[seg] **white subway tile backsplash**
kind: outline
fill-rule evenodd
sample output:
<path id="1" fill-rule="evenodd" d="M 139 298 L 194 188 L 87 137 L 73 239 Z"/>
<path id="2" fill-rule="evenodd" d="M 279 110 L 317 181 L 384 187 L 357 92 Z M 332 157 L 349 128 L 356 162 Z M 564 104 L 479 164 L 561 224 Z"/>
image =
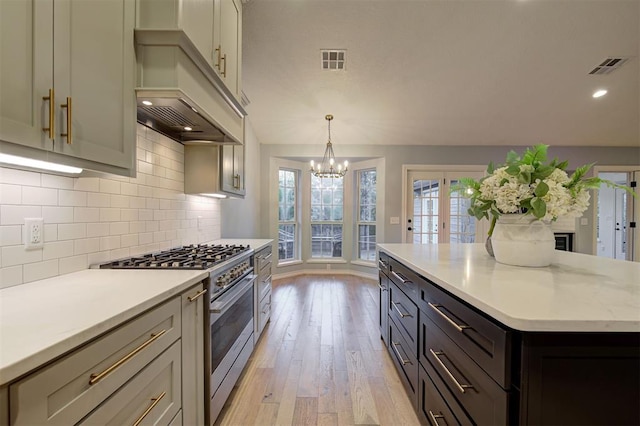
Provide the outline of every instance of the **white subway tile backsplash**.
<path id="1" fill-rule="evenodd" d="M 45 174 L 43 173 L 41 176 L 41 185 L 42 187 L 62 189 L 69 190 L 74 189 L 74 178 L 68 177 Z"/>
<path id="2" fill-rule="evenodd" d="M 218 200 L 184 194 L 184 146 L 139 125 L 137 129 L 138 174 L 135 178 L 104 175 L 74 178 L 0 167 L 0 288 L 85 269 L 90 265 L 102 263 L 119 258 L 167 249 L 183 244 L 200 243 L 220 238 L 220 205 Z M 22 234 L 25 217 L 44 217 L 44 249 L 25 251 Z M 198 229 L 197 216 L 205 218 L 201 225 L 204 229 Z"/>
<path id="3" fill-rule="evenodd" d="M 10 226 L 0 226 L 0 246 L 18 245 L 22 243 L 22 226 L 18 225 L 12 225 Z"/>
<path id="4" fill-rule="evenodd" d="M 91 207 L 74 207 L 74 222 L 100 222 L 100 209 Z"/>
<path id="5" fill-rule="evenodd" d="M 4 184 L 0 184 L 0 204 L 22 204 L 22 188 L 20 185 Z"/>
<path id="6" fill-rule="evenodd" d="M 121 190 L 120 188 L 121 186 L 120 182 L 115 180 L 99 178 L 99 185 L 100 187 L 99 192 L 103 193 L 116 194 L 120 194 Z"/>
<path id="7" fill-rule="evenodd" d="M 23 279 L 22 274 L 23 270 L 22 265 L 13 266 L 4 268 L 0 268 L 0 288 L 4 288 L 16 285 L 23 284 Z"/>
<path id="8" fill-rule="evenodd" d="M 87 193 L 82 191 L 64 190 L 58 190 L 58 206 L 74 206 L 83 207 L 87 206 L 88 197 Z"/>
<path id="9" fill-rule="evenodd" d="M 0 183 L 15 184 L 21 185 L 36 186 L 41 186 L 41 174 L 36 172 L 26 171 L 8 168 L 0 168 Z"/>
<path id="10" fill-rule="evenodd" d="M 81 177 L 76 179 L 75 178 L 74 187 L 75 190 L 91 192 L 99 192 L 100 186 L 99 178 L 93 177 Z"/>
<path id="11" fill-rule="evenodd" d="M 43 260 L 57 259 L 70 256 L 74 254 L 74 240 L 69 240 L 67 241 L 58 241 L 45 244 L 42 250 L 42 256 Z"/>
<path id="12" fill-rule="evenodd" d="M 43 257 L 43 249 L 31 250 L 27 250 L 21 245 L 17 245 L 13 246 L 1 247 L 2 262 L 2 266 L 5 267 L 22 264 L 27 264 L 42 261 Z"/>
<path id="13" fill-rule="evenodd" d="M 59 270 L 58 268 L 59 264 L 57 259 L 23 265 L 23 275 L 25 283 L 43 279 L 48 278 L 59 275 Z"/>
<path id="14" fill-rule="evenodd" d="M 98 193 L 94 192 L 90 192 L 87 196 L 87 207 L 110 207 L 111 196 L 108 194 Z"/>
<path id="15" fill-rule="evenodd" d="M 87 237 L 87 225 L 84 223 L 73 223 L 71 224 L 62 224 L 58 225 L 58 240 L 69 240 L 83 238 Z"/>
<path id="16" fill-rule="evenodd" d="M 58 204 L 58 190 L 56 189 L 36 187 L 27 186 L 23 186 L 22 191 L 22 203 L 28 205 L 57 206 Z"/>
<path id="17" fill-rule="evenodd" d="M 35 218 L 42 217 L 42 211 L 43 207 L 39 206 L 6 205 L 0 205 L 0 225 L 20 225 L 24 224 L 24 218 Z"/>
<path id="18" fill-rule="evenodd" d="M 118 208 L 101 208 L 100 211 L 100 217 L 99 221 L 104 222 L 112 222 L 119 221 L 121 220 L 120 209 Z"/>
<path id="19" fill-rule="evenodd" d="M 110 223 L 97 222 L 99 223 L 87 223 L 87 237 L 92 237 L 109 236 Z"/>
<path id="20" fill-rule="evenodd" d="M 89 266 L 88 259 L 86 254 L 81 255 L 63 258 L 59 260 L 59 271 L 60 275 L 75 272 L 85 269 Z"/>
<path id="21" fill-rule="evenodd" d="M 95 252 L 100 251 L 100 238 L 97 237 L 93 238 L 80 239 L 74 240 L 73 254 L 76 255 Z"/>
<path id="22" fill-rule="evenodd" d="M 74 207 L 54 207 L 42 206 L 42 215 L 45 223 L 70 223 L 74 222 Z"/>

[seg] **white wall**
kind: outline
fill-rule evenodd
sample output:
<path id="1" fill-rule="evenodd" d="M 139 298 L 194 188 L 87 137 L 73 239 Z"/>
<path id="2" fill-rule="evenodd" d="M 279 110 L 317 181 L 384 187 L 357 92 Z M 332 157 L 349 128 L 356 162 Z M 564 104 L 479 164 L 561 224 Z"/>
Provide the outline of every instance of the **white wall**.
<path id="1" fill-rule="evenodd" d="M 203 242 L 220 238 L 220 200 L 184 194 L 184 173 L 183 146 L 138 124 L 137 133 L 137 177 L 125 178 L 109 175 L 74 178 L 5 168 L 0 168 L 0 288 L 6 287 L 84 269 L 90 265 L 128 256 L 165 249 L 179 245 Z M 23 244 L 23 226 L 25 217 L 39 217 L 44 219 L 44 249 L 25 251 Z"/>

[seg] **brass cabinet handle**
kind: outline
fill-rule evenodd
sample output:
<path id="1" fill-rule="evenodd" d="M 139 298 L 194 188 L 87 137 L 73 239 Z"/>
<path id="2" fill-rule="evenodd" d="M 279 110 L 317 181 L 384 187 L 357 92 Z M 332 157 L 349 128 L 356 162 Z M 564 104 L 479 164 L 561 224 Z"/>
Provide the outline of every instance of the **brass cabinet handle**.
<path id="1" fill-rule="evenodd" d="M 215 65 L 213 66 L 219 70 L 220 70 L 221 54 L 221 45 L 217 45 L 219 46 L 213 51 L 217 53 L 217 60 Z"/>
<path id="2" fill-rule="evenodd" d="M 382 268 L 386 269 L 387 267 L 387 265 L 381 260 L 379 260 L 379 267 Z"/>
<path id="3" fill-rule="evenodd" d="M 221 74 L 224 77 L 226 77 L 226 68 L 227 64 L 226 55 L 225 53 L 222 57 L 222 61 L 224 61 L 224 66 L 222 71 Z"/>
<path id="4" fill-rule="evenodd" d="M 462 324 L 464 325 L 459 325 L 445 314 L 438 308 L 442 307 L 442 305 L 438 304 L 434 304 L 430 302 L 427 304 L 443 318 L 456 328 L 459 332 L 463 332 L 464 328 L 465 329 L 473 328 L 472 327 Z"/>
<path id="5" fill-rule="evenodd" d="M 400 273 L 396 273 L 395 271 L 391 271 L 392 275 L 394 276 L 402 282 L 402 284 L 413 283 L 411 282 L 413 281 L 409 280 Z"/>
<path id="6" fill-rule="evenodd" d="M 407 317 L 411 317 L 413 316 L 409 313 L 402 313 L 398 307 L 398 305 L 402 306 L 399 302 L 397 306 L 397 304 L 395 302 L 391 301 L 392 306 L 394 307 L 402 319 L 403 318 Z"/>
<path id="7" fill-rule="evenodd" d="M 449 376 L 461 393 L 465 393 L 466 389 L 473 389 L 473 386 L 468 384 L 462 384 L 456 379 L 448 368 L 444 364 L 439 357 L 441 355 L 446 355 L 443 351 L 436 352 L 430 348 L 429 350 L 435 359 L 439 364 L 445 371 L 448 376 Z"/>
<path id="8" fill-rule="evenodd" d="M 204 294 L 206 293 L 207 289 L 205 288 L 196 294 L 188 297 L 189 302 L 193 302 L 194 301 L 200 297 Z"/>
<path id="9" fill-rule="evenodd" d="M 151 404 L 133 424 L 133 426 L 138 426 L 143 420 L 160 401 L 166 394 L 166 391 L 165 391 L 157 397 L 151 399 Z"/>
<path id="10" fill-rule="evenodd" d="M 397 346 L 401 346 L 400 344 L 396 342 L 392 342 L 392 346 L 398 357 L 400 358 L 400 362 L 404 365 L 408 364 L 412 364 L 410 360 L 406 359 L 404 359 L 400 353 L 397 348 Z"/>
<path id="11" fill-rule="evenodd" d="M 440 425 L 437 419 L 443 419 L 445 418 L 444 415 L 440 414 L 435 414 L 430 410 L 429 409 L 428 413 L 430 420 L 433 422 L 434 426 L 440 426 Z"/>
<path id="12" fill-rule="evenodd" d="M 114 370 L 126 362 L 134 356 L 152 343 L 165 333 L 166 333 L 166 329 L 164 329 L 159 332 L 155 334 L 151 334 L 151 338 L 146 341 L 128 354 L 109 367 L 105 370 L 100 373 L 95 373 L 91 374 L 90 378 L 89 385 L 93 385 L 101 380 L 109 374 Z"/>
<path id="13" fill-rule="evenodd" d="M 43 100 L 49 101 L 49 112 L 48 116 L 49 120 L 49 127 L 43 128 L 42 130 L 49 133 L 48 134 L 49 139 L 53 140 L 55 137 L 55 132 L 54 128 L 55 122 L 55 98 L 54 89 L 50 87 L 49 92 L 49 96 L 43 98 Z"/>
<path id="14" fill-rule="evenodd" d="M 65 104 L 61 104 L 61 107 L 67 109 L 67 117 L 66 121 L 67 129 L 67 133 L 61 133 L 60 135 L 67 138 L 67 144 L 72 144 L 72 97 L 66 97 L 67 103 Z"/>
<path id="15" fill-rule="evenodd" d="M 237 174 L 235 175 L 234 176 L 234 188 L 236 189 L 240 189 L 240 176 L 241 175 Z"/>
<path id="16" fill-rule="evenodd" d="M 266 279 L 261 282 L 265 283 L 270 282 L 272 278 L 272 274 L 270 274 Z"/>
<path id="17" fill-rule="evenodd" d="M 266 256 L 262 259 L 262 260 L 266 262 L 271 260 L 272 256 L 273 253 L 271 252 Z"/>

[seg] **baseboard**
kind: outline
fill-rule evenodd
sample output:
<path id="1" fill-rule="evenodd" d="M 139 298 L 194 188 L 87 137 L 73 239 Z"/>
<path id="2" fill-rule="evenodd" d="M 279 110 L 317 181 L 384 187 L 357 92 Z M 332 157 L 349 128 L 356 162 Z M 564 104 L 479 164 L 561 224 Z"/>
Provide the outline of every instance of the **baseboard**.
<path id="1" fill-rule="evenodd" d="M 299 270 L 277 274 L 273 274 L 272 278 L 274 280 L 293 277 L 303 275 L 349 275 L 356 276 L 377 281 L 378 279 L 378 275 L 364 273 L 364 272 L 349 270 L 328 270 L 310 269 L 308 270 Z"/>

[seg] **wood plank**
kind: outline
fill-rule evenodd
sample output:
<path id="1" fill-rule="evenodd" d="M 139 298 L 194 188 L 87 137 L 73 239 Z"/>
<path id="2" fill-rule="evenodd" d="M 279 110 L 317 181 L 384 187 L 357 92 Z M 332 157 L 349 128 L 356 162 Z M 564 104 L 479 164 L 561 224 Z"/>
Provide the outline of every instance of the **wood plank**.
<path id="1" fill-rule="evenodd" d="M 337 413 L 318 413 L 318 420 L 317 425 L 320 426 L 337 426 L 338 424 L 338 417 Z"/>
<path id="2" fill-rule="evenodd" d="M 302 369 L 301 360 L 295 360 L 291 362 L 281 400 L 279 406 L 276 424 L 281 425 L 291 425 L 293 421 L 298 383 L 301 369 Z M 250 409 L 251 405 L 251 401 L 240 401 L 240 405 L 245 406 L 245 409 Z"/>
<path id="3" fill-rule="evenodd" d="M 367 377 L 365 368 L 363 364 L 362 357 L 359 351 L 349 351 L 347 355 L 348 376 L 354 420 L 354 424 L 379 424 L 378 415 L 373 398 Z"/>
<path id="4" fill-rule="evenodd" d="M 317 398 L 311 397 L 298 397 L 296 399 L 292 425 L 316 425 L 318 413 L 317 412 Z"/>
<path id="5" fill-rule="evenodd" d="M 322 345 L 320 357 L 319 379 L 318 402 L 318 413 L 337 413 L 336 408 L 336 388 L 334 378 L 333 359 L 334 361 L 333 347 L 329 345 Z"/>

